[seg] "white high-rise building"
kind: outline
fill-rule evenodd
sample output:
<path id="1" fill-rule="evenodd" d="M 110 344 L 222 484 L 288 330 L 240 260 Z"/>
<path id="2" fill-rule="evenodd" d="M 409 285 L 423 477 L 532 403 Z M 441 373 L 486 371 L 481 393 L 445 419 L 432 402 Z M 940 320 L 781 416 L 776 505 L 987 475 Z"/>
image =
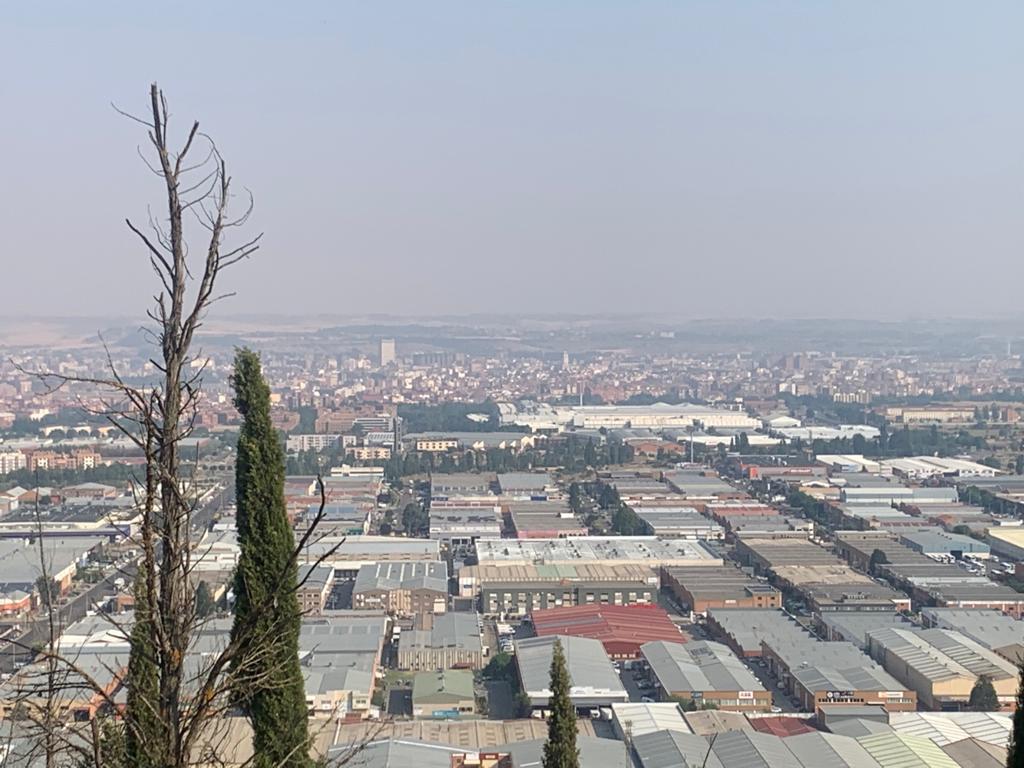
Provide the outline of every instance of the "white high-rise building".
<path id="1" fill-rule="evenodd" d="M 381 339 L 380 344 L 380 365 L 383 367 L 394 363 L 396 358 L 396 345 L 394 339 Z"/>

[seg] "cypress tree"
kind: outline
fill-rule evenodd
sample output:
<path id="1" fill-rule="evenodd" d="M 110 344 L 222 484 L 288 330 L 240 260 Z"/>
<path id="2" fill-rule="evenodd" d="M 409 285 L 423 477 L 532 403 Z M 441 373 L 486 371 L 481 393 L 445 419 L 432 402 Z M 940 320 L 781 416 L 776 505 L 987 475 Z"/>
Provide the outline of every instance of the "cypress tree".
<path id="1" fill-rule="evenodd" d="M 579 752 L 576 745 L 577 726 L 575 709 L 570 699 L 570 690 L 571 684 L 560 640 L 556 639 L 554 643 L 550 674 L 550 691 L 549 708 L 551 712 L 548 723 L 548 737 L 544 747 L 542 763 L 543 768 L 579 768 Z"/>
<path id="2" fill-rule="evenodd" d="M 232 383 L 235 393 L 235 405 L 244 419 L 239 436 L 236 463 L 237 523 L 240 554 L 234 589 L 236 600 L 233 637 L 243 628 L 252 633 L 254 647 L 237 669 L 241 679 L 240 699 L 253 725 L 256 767 L 307 768 L 309 740 L 304 683 L 298 658 L 298 642 L 301 618 L 296 592 L 297 567 L 290 559 L 295 545 L 284 502 L 284 453 L 270 418 L 270 390 L 263 377 L 258 355 L 244 348 L 237 353 Z"/>
<path id="3" fill-rule="evenodd" d="M 1008 751 L 1007 764 L 1008 768 L 1024 768 L 1024 665 L 1019 665 L 1019 682 L 1016 705 L 1016 709 L 1013 715 L 1011 737 Z"/>
<path id="4" fill-rule="evenodd" d="M 157 765 L 159 759 L 150 752 L 156 746 L 164 743 L 163 724 L 159 717 L 159 677 L 152 631 L 153 617 L 147 590 L 148 572 L 144 561 L 136 575 L 134 587 L 134 622 L 130 636 L 130 652 L 127 676 L 126 725 L 124 748 L 127 765 L 145 768 Z"/>
<path id="5" fill-rule="evenodd" d="M 980 675 L 973 686 L 969 699 L 968 708 L 971 711 L 990 712 L 998 711 L 1000 707 L 998 700 L 997 694 L 994 688 L 991 678 L 986 675 Z"/>

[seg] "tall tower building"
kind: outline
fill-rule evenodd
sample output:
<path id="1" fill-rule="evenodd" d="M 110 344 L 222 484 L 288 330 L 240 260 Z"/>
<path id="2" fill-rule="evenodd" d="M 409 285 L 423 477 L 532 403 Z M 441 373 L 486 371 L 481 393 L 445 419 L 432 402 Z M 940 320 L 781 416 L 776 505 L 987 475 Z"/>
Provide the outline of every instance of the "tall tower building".
<path id="1" fill-rule="evenodd" d="M 380 344 L 380 366 L 383 367 L 394 363 L 396 356 L 396 346 L 394 338 L 390 339 L 381 339 Z"/>

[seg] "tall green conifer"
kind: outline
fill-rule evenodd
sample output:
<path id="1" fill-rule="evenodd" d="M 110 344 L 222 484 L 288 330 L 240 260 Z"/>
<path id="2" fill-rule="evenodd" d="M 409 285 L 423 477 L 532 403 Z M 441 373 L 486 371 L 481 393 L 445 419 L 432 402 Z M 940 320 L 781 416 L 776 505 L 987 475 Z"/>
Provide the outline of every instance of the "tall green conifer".
<path id="1" fill-rule="evenodd" d="M 153 616 L 147 589 L 148 572 L 144 561 L 136 575 L 134 590 L 134 622 L 130 635 L 130 652 L 127 676 L 126 724 L 124 746 L 127 765 L 139 768 L 149 768 L 158 764 L 158 757 L 151 752 L 165 741 L 162 733 L 164 726 L 159 717 L 159 675 L 152 631 Z"/>
<path id="2" fill-rule="evenodd" d="M 577 726 L 575 709 L 570 699 L 571 684 L 561 643 L 557 638 L 554 643 L 550 674 L 550 685 L 551 695 L 549 703 L 548 737 L 544 747 L 542 763 L 543 768 L 579 768 L 579 752 L 576 745 Z"/>
<path id="3" fill-rule="evenodd" d="M 308 727 L 304 683 L 298 658 L 298 644 L 301 616 L 296 594 L 297 568 L 290 558 L 295 545 L 284 502 L 284 454 L 270 417 L 270 390 L 263 377 L 258 355 L 244 348 L 237 352 L 232 380 L 236 406 L 244 420 L 239 436 L 236 464 L 237 520 L 240 555 L 234 590 L 236 599 L 233 637 L 242 630 L 253 633 L 255 648 L 237 670 L 242 681 L 242 701 L 254 728 L 255 765 L 259 767 L 307 768 L 310 764 Z"/>
<path id="4" fill-rule="evenodd" d="M 1011 736 L 1008 752 L 1007 763 L 1008 768 L 1024 768 L 1024 665 L 1019 665 L 1019 683 L 1016 706 L 1013 716 Z"/>

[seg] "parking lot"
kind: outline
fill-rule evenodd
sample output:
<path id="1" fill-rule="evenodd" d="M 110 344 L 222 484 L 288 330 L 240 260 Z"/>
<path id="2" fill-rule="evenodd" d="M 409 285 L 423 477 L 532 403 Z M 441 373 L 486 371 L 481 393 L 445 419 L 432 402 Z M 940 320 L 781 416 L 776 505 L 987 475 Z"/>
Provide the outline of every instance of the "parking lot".
<path id="1" fill-rule="evenodd" d="M 754 659 L 744 659 L 744 662 L 765 688 L 771 692 L 773 705 L 785 713 L 793 713 L 801 711 L 795 700 L 790 698 L 786 693 L 777 687 L 778 680 L 771 675 L 766 667 L 762 666 Z"/>

